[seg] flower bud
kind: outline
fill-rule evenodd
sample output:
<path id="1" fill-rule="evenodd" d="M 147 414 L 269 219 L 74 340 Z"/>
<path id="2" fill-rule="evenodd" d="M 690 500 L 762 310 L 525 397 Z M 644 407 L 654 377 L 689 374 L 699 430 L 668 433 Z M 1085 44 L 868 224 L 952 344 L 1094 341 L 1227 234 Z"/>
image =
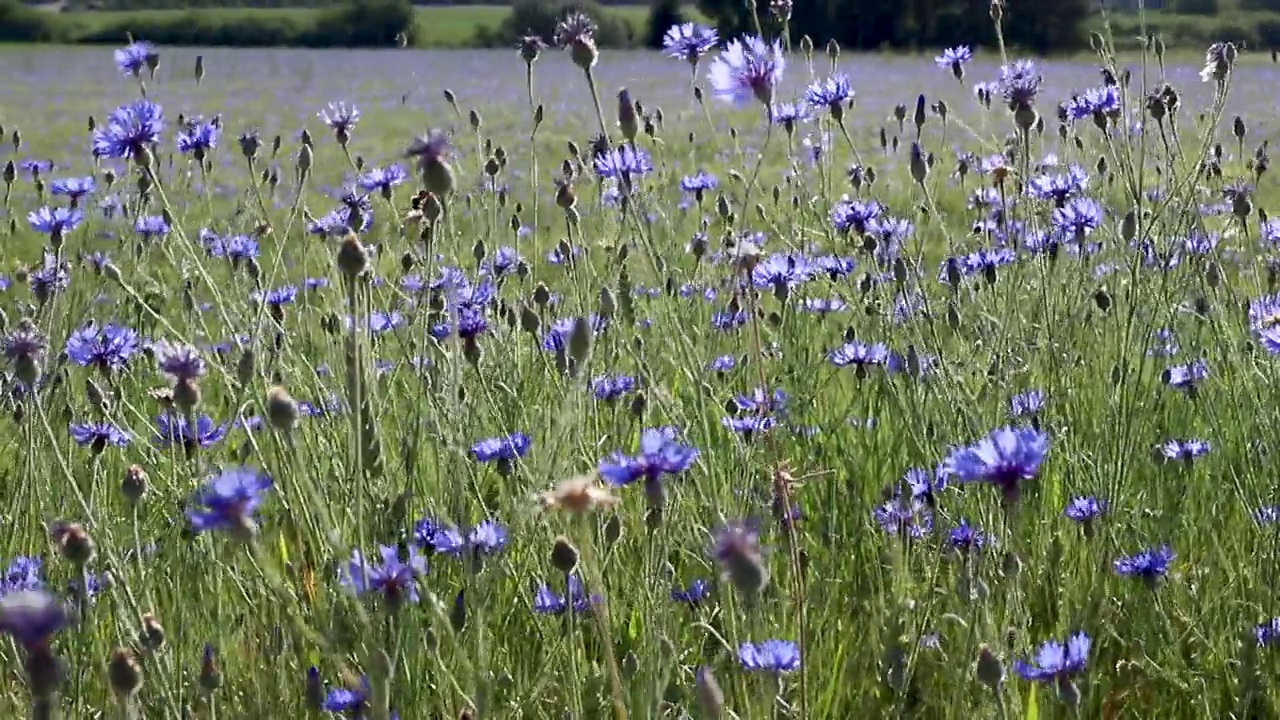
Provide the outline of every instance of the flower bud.
<path id="1" fill-rule="evenodd" d="M 562 535 L 555 538 L 550 557 L 552 566 L 557 570 L 566 575 L 571 574 L 579 562 L 579 555 L 578 551 L 567 537 Z"/>
<path id="2" fill-rule="evenodd" d="M 976 667 L 976 675 L 980 682 L 994 692 L 998 692 L 1004 680 L 1005 671 L 1001 662 L 988 645 L 983 644 L 980 649 Z"/>
<path id="3" fill-rule="evenodd" d="M 299 411 L 298 406 L 286 389 L 280 386 L 274 386 L 267 391 L 266 408 L 267 418 L 272 427 L 286 433 L 293 430 L 297 426 L 299 418 Z"/>
<path id="4" fill-rule="evenodd" d="M 120 648 L 113 652 L 108 662 L 107 671 L 109 685 L 118 702 L 122 704 L 130 703 L 142 685 L 143 679 L 141 667 L 135 655 L 130 649 Z"/>

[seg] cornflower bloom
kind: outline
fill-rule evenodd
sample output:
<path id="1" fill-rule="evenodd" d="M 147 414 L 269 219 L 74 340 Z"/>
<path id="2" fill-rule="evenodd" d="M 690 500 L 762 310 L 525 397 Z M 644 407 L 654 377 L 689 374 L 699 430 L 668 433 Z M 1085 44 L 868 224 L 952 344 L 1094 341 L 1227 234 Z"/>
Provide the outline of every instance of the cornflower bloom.
<path id="1" fill-rule="evenodd" d="M 567 594 L 563 596 L 559 595 L 547 585 L 542 585 L 536 590 L 533 603 L 533 610 L 540 614 L 560 615 L 571 608 L 574 613 L 582 614 L 590 611 L 593 606 L 603 601 L 603 597 L 598 594 L 588 594 L 580 577 L 575 574 L 567 577 Z"/>
<path id="2" fill-rule="evenodd" d="M 251 535 L 256 532 L 258 520 L 256 515 L 273 483 L 270 477 L 256 469 L 248 467 L 233 467 L 225 470 L 197 491 L 194 495 L 187 515 L 195 532 L 223 530 L 242 537 Z"/>
<path id="3" fill-rule="evenodd" d="M 825 80 L 819 80 L 812 83 L 806 90 L 805 99 L 811 109 L 818 110 L 828 109 L 831 113 L 833 118 L 838 122 L 842 121 L 844 109 L 851 101 L 855 93 L 847 76 L 843 74 L 834 74 Z"/>
<path id="4" fill-rule="evenodd" d="M 767 640 L 758 644 L 747 642 L 742 643 L 738 652 L 739 663 L 747 670 L 773 673 L 777 675 L 798 670 L 801 664 L 801 656 L 798 646 L 793 642 L 785 640 Z"/>
<path id="5" fill-rule="evenodd" d="M 772 105 L 776 86 L 780 83 L 786 63 L 780 40 L 775 40 L 772 46 L 756 36 L 746 36 L 742 40 L 732 40 L 723 53 L 718 56 L 712 64 L 708 75 L 716 95 L 737 105 L 744 105 L 755 99 L 768 107 Z"/>
<path id="6" fill-rule="evenodd" d="M 66 343 L 65 351 L 68 358 L 82 367 L 95 367 L 104 372 L 122 370 L 139 349 L 138 334 L 131 328 L 114 324 L 99 325 L 91 321 L 71 334 Z"/>
<path id="7" fill-rule="evenodd" d="M 700 58 L 718 44 L 719 36 L 716 29 L 691 22 L 670 26 L 663 37 L 663 48 L 667 55 L 672 58 L 685 60 L 693 67 L 695 71 Z"/>
<path id="8" fill-rule="evenodd" d="M 69 427 L 69 433 L 74 441 L 81 447 L 90 448 L 96 455 L 102 452 L 108 447 L 122 448 L 130 445 L 131 437 L 125 432 L 112 424 L 103 422 L 104 423 L 72 423 Z"/>
<path id="9" fill-rule="evenodd" d="M 426 561 L 412 545 L 408 549 L 408 562 L 401 561 L 395 547 L 383 545 L 379 546 L 380 564 L 372 564 L 358 549 L 353 551 L 341 580 L 342 584 L 349 587 L 359 596 L 369 592 L 380 594 L 391 609 L 396 609 L 405 602 L 417 603 L 420 598 L 417 586 L 419 580 L 427 571 Z"/>
<path id="10" fill-rule="evenodd" d="M 1032 662 L 1019 660 L 1014 663 L 1014 671 L 1024 679 L 1054 685 L 1063 701 L 1073 706 L 1079 703 L 1079 694 L 1072 678 L 1085 671 L 1091 646 L 1091 639 L 1086 633 L 1079 632 L 1069 638 L 1065 645 L 1055 640 L 1049 640 L 1039 648 Z"/>
<path id="11" fill-rule="evenodd" d="M 101 158 L 130 159 L 139 165 L 148 166 L 152 160 L 150 147 L 159 143 L 164 127 L 163 112 L 161 106 L 146 100 L 138 100 L 131 104 L 119 107 L 93 133 L 93 156 Z"/>
<path id="12" fill-rule="evenodd" d="M 76 228 L 84 220 L 84 212 L 74 208 L 53 208 L 46 206 L 29 213 L 27 219 L 33 230 L 49 235 L 53 243 L 60 243 L 67 233 Z"/>
<path id="13" fill-rule="evenodd" d="M 949 475 L 962 482 L 987 482 L 1001 490 L 1006 504 L 1013 505 L 1019 499 L 1023 483 L 1036 478 L 1049 448 L 1049 438 L 1047 434 L 1032 428 L 1016 428 L 1006 427 L 995 430 L 987 437 L 970 446 L 954 449 L 944 463 Z"/>
<path id="14" fill-rule="evenodd" d="M 958 81 L 963 81 L 965 70 L 965 65 L 973 59 L 972 49 L 966 45 L 962 45 L 951 48 L 945 49 L 941 55 L 935 57 L 935 62 L 938 67 L 944 69 L 949 69 Z"/>
<path id="15" fill-rule="evenodd" d="M 134 42 L 127 46 L 114 50 L 114 59 L 122 74 L 136 78 L 140 76 L 142 69 L 147 66 L 148 57 L 155 53 L 153 46 L 145 42 Z"/>
<path id="16" fill-rule="evenodd" d="M 92 175 L 81 178 L 68 178 L 54 180 L 50 185 L 50 189 L 53 195 L 68 197 L 72 207 L 76 207 L 82 197 L 95 192 L 96 184 Z"/>
<path id="17" fill-rule="evenodd" d="M 192 155 L 196 160 L 203 160 L 208 152 L 216 148 L 220 133 L 220 126 L 207 122 L 197 122 L 189 125 L 184 130 L 179 132 L 177 138 L 177 147 L 180 153 Z"/>
<path id="18" fill-rule="evenodd" d="M 1154 588 L 1166 574 L 1172 561 L 1176 558 L 1176 554 L 1169 545 L 1145 549 L 1133 556 L 1122 556 L 1114 561 L 1114 567 L 1117 574 L 1128 577 L 1135 577 L 1141 579 L 1150 586 Z"/>
<path id="19" fill-rule="evenodd" d="M 161 216 L 142 216 L 137 218 L 135 225 L 135 230 L 144 240 L 149 241 L 168 235 L 171 230 L 169 223 Z"/>
<path id="20" fill-rule="evenodd" d="M 389 197 L 395 187 L 405 182 L 408 178 L 408 174 L 399 164 L 393 164 L 385 168 L 373 168 L 358 178 L 357 185 L 368 193 L 376 192 L 381 193 L 383 197 Z"/>
<path id="21" fill-rule="evenodd" d="M 327 108 L 318 112 L 317 116 L 328 126 L 332 129 L 339 144 L 345 147 L 349 141 L 351 132 L 360 119 L 361 114 L 356 106 L 340 102 L 329 104 Z"/>

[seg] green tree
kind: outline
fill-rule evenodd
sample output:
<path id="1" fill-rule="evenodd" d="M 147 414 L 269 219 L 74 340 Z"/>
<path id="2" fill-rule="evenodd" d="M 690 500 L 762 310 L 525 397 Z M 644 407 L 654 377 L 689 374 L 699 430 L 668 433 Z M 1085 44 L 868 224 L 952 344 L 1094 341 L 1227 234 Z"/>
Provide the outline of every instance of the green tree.
<path id="1" fill-rule="evenodd" d="M 1219 10 L 1219 5 L 1218 0 L 1176 0 L 1172 7 L 1176 12 L 1185 14 L 1206 15 L 1216 15 Z"/>
<path id="2" fill-rule="evenodd" d="M 670 27 L 684 23 L 685 19 L 680 9 L 681 5 L 680 0 L 652 0 L 648 17 L 645 44 L 651 48 L 661 48 L 664 35 Z"/>

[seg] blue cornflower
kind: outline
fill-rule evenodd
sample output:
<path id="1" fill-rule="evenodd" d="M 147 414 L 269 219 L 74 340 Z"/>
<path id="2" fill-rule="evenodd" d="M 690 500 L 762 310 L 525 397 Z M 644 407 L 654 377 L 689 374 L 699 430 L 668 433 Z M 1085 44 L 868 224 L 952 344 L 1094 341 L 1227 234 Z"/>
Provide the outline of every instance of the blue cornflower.
<path id="1" fill-rule="evenodd" d="M 773 288 L 784 287 L 793 289 L 813 278 L 817 269 L 801 254 L 772 253 L 761 260 L 751 271 L 751 278 L 754 285 L 760 288 Z"/>
<path id="2" fill-rule="evenodd" d="M 1045 408 L 1046 396 L 1042 390 L 1035 389 L 1021 393 L 1010 398 L 1010 408 L 1009 413 L 1012 418 L 1035 417 Z"/>
<path id="3" fill-rule="evenodd" d="M 401 562 L 395 547 L 383 545 L 379 547 L 380 565 L 371 564 L 360 550 L 354 550 L 340 581 L 358 595 L 370 592 L 381 594 L 386 602 L 394 608 L 404 602 L 417 603 L 420 598 L 417 586 L 418 580 L 427 573 L 426 561 L 412 545 L 408 549 L 408 562 Z"/>
<path id="4" fill-rule="evenodd" d="M 1061 208 L 1072 198 L 1080 196 L 1088 189 L 1090 180 L 1086 171 L 1076 165 L 1072 165 L 1066 173 L 1037 175 L 1030 180 L 1026 190 L 1027 194 L 1038 199 L 1053 202 L 1056 207 Z"/>
<path id="5" fill-rule="evenodd" d="M 203 159 L 206 154 L 217 147 L 220 131 L 219 126 L 209 122 L 196 122 L 188 125 L 185 130 L 179 132 L 177 139 L 177 147 L 180 153 L 191 154 L 198 160 Z"/>
<path id="6" fill-rule="evenodd" d="M 904 244 L 914 232 L 914 225 L 907 219 L 888 216 L 880 216 L 868 221 L 864 234 L 876 241 L 875 255 L 877 262 L 886 265 L 899 255 Z"/>
<path id="7" fill-rule="evenodd" d="M 663 36 L 663 49 L 669 57 L 685 60 L 695 67 L 701 57 L 717 45 L 719 41 L 717 29 L 690 22 L 685 23 L 671 26 Z"/>
<path id="8" fill-rule="evenodd" d="M 54 167 L 54 163 L 49 160 L 45 160 L 31 158 L 22 160 L 18 166 L 32 175 L 33 179 L 39 178 L 43 174 L 52 171 Z"/>
<path id="9" fill-rule="evenodd" d="M 802 306 L 805 311 L 819 315 L 842 312 L 849 308 L 849 304 L 842 298 L 833 296 L 829 298 L 805 298 Z"/>
<path id="10" fill-rule="evenodd" d="M 72 423 L 69 427 L 69 431 L 72 438 L 79 446 L 91 448 L 95 453 L 99 453 L 108 447 L 115 447 L 119 448 L 128 446 L 132 440 L 128 434 L 114 425 L 104 422 L 98 423 Z"/>
<path id="11" fill-rule="evenodd" d="M 718 187 L 718 180 L 715 175 L 701 171 L 693 175 L 682 178 L 680 186 L 683 192 L 694 194 L 700 202 L 705 192 L 713 190 Z"/>
<path id="12" fill-rule="evenodd" d="M 1187 364 L 1173 366 L 1165 370 L 1162 378 L 1165 384 L 1176 389 L 1185 391 L 1189 393 L 1194 393 L 1199 383 L 1207 378 L 1210 372 L 1207 361 L 1202 358 Z"/>
<path id="13" fill-rule="evenodd" d="M 532 442 L 524 432 L 517 432 L 507 436 L 491 438 L 479 441 L 471 447 L 471 453 L 474 459 L 479 462 L 504 462 L 511 463 L 517 458 L 522 457 L 527 454 Z"/>
<path id="14" fill-rule="evenodd" d="M 195 532 L 224 530 L 236 534 L 252 534 L 257 528 L 257 512 L 273 484 L 270 477 L 256 469 L 245 466 L 228 468 L 199 489 L 192 498 L 192 506 L 186 511 Z"/>
<path id="15" fill-rule="evenodd" d="M 474 526 L 469 532 L 466 539 L 467 545 L 474 552 L 479 555 L 494 555 L 505 548 L 508 540 L 508 531 L 503 525 L 493 520 L 486 520 Z"/>
<path id="16" fill-rule="evenodd" d="M 1047 434 L 1032 428 L 1016 428 L 1006 427 L 995 430 L 987 437 L 970 446 L 957 448 L 952 451 L 944 463 L 948 474 L 963 482 L 988 482 L 1001 490 L 1007 502 L 1015 502 L 1019 498 L 1022 483 L 1035 478 L 1038 474 L 1049 448 L 1049 438 Z"/>
<path id="17" fill-rule="evenodd" d="M 737 359 L 732 355 L 725 355 L 716 357 L 708 364 L 708 368 L 716 372 L 723 373 L 727 372 L 735 368 L 737 364 Z"/>
<path id="18" fill-rule="evenodd" d="M 634 391 L 639 386 L 636 377 L 621 375 L 615 376 L 603 375 L 595 378 L 591 381 L 591 391 L 599 399 L 606 402 L 615 400 Z"/>
<path id="19" fill-rule="evenodd" d="M 193 345 L 177 344 L 166 341 L 158 341 L 151 344 L 151 348 L 160 371 L 171 378 L 176 383 L 193 381 L 205 375 L 207 370 L 206 365 L 199 352 Z"/>
<path id="20" fill-rule="evenodd" d="M 678 587 L 671 590 L 670 597 L 674 602 L 691 605 L 697 605 L 711 595 L 712 587 L 708 581 L 701 579 L 696 579 L 686 588 L 682 588 Z"/>
<path id="21" fill-rule="evenodd" d="M 1015 61 L 1010 65 L 1002 66 L 999 88 L 1010 110 L 1014 111 L 1020 108 L 1029 108 L 1033 105 L 1040 88 L 1042 78 L 1034 62 L 1024 59 Z"/>
<path id="22" fill-rule="evenodd" d="M 758 644 L 747 642 L 742 643 L 738 652 L 738 660 L 746 670 L 769 672 L 779 674 L 798 670 L 801 664 L 801 656 L 798 646 L 793 642 L 785 640 L 767 640 Z"/>
<path id="23" fill-rule="evenodd" d="M 156 54 L 153 46 L 146 42 L 134 42 L 127 46 L 114 50 L 114 59 L 121 72 L 127 76 L 139 77 L 143 68 L 147 66 L 148 58 Z"/>
<path id="24" fill-rule="evenodd" d="M 1197 458 L 1207 455 L 1213 449 L 1209 442 L 1198 439 L 1189 439 L 1185 440 L 1173 439 L 1159 445 L 1159 452 L 1166 459 L 1172 461 L 1180 460 L 1189 465 Z"/>
<path id="25" fill-rule="evenodd" d="M 57 292 L 66 289 L 70 283 L 70 275 L 65 264 L 58 261 L 57 255 L 45 252 L 41 267 L 28 271 L 28 284 L 33 294 L 42 302 Z"/>
<path id="26" fill-rule="evenodd" d="M 948 483 L 945 468 L 940 466 L 936 471 L 931 472 L 923 468 L 911 468 L 906 471 L 902 479 L 902 484 L 909 492 L 912 499 L 920 501 L 931 507 L 935 507 L 937 503 L 937 495 L 947 487 Z"/>
<path id="27" fill-rule="evenodd" d="M 1257 644 L 1259 648 L 1280 644 L 1280 617 L 1277 617 L 1256 626 L 1254 632 Z"/>
<path id="28" fill-rule="evenodd" d="M 80 198 L 92 193 L 96 190 L 96 184 L 92 175 L 81 178 L 70 178 L 53 180 L 50 186 L 50 190 L 53 195 L 68 197 L 74 206 Z"/>
<path id="29" fill-rule="evenodd" d="M 1114 561 L 1114 566 L 1117 573 L 1123 576 L 1141 578 L 1149 584 L 1154 584 L 1166 575 L 1169 567 L 1176 555 L 1169 545 L 1145 549 L 1133 556 L 1122 556 Z"/>
<path id="30" fill-rule="evenodd" d="M 161 216 L 139 216 L 135 223 L 135 231 L 142 236 L 144 240 L 152 240 L 158 237 L 166 236 L 171 230 L 169 223 Z"/>
<path id="31" fill-rule="evenodd" d="M 740 417 L 723 417 L 721 422 L 723 426 L 732 431 L 748 437 L 753 434 L 767 431 L 776 426 L 777 422 L 776 418 L 768 416 L 762 417 L 753 415 Z"/>
<path id="32" fill-rule="evenodd" d="M 122 106 L 116 110 L 93 133 L 93 156 L 98 157 L 128 159 L 139 163 L 150 162 L 150 147 L 160 142 L 164 126 L 163 112 L 161 106 L 146 100 L 139 100 L 129 105 Z"/>
<path id="33" fill-rule="evenodd" d="M 429 518 L 424 518 L 415 525 L 414 534 L 414 544 L 422 550 L 446 555 L 455 556 L 461 555 L 468 545 L 467 541 L 457 529 Z"/>
<path id="34" fill-rule="evenodd" d="M 885 533 L 896 537 L 918 539 L 932 533 L 934 526 L 933 512 L 925 502 L 911 497 L 900 495 L 888 500 L 873 511 L 872 517 Z"/>
<path id="35" fill-rule="evenodd" d="M 330 689 L 322 705 L 322 709 L 328 712 L 345 715 L 350 718 L 363 718 L 368 708 L 372 690 L 368 676 L 361 676 L 359 684 L 352 687 L 341 686 Z"/>
<path id="36" fill-rule="evenodd" d="M 979 529 L 969 524 L 966 519 L 961 519 L 958 525 L 948 533 L 947 543 L 954 549 L 966 553 L 982 549 L 990 542 L 989 537 Z"/>
<path id="37" fill-rule="evenodd" d="M 157 432 L 154 441 L 160 448 L 169 448 L 176 445 L 191 450 L 210 447 L 220 442 L 225 438 L 228 428 L 224 425 L 215 424 L 213 420 L 204 414 L 197 417 L 194 426 L 184 417 L 173 414 L 164 414 L 156 418 Z"/>
<path id="38" fill-rule="evenodd" d="M 46 206 L 29 213 L 27 219 L 33 229 L 38 232 L 43 233 L 60 240 L 83 221 L 84 213 L 78 209 L 70 208 L 53 208 Z"/>
<path id="39" fill-rule="evenodd" d="M 322 110 L 317 114 L 320 119 L 333 130 L 339 143 L 345 145 L 350 138 L 350 133 L 361 117 L 358 107 L 344 103 L 338 102 L 329 104 L 327 109 Z"/>
<path id="40" fill-rule="evenodd" d="M 864 377 L 870 367 L 885 366 L 888 362 L 890 354 L 888 347 L 882 343 L 848 342 L 829 353 L 828 358 L 831 363 L 837 367 L 853 367 L 858 373 L 860 377 Z"/>
<path id="41" fill-rule="evenodd" d="M 0 601 L 0 633 L 11 636 L 17 643 L 30 650 L 46 646 L 53 635 L 66 627 L 71 620 L 65 603 L 41 588 L 8 593 Z"/>
<path id="42" fill-rule="evenodd" d="M 399 164 L 393 164 L 385 168 L 373 168 L 363 175 L 357 180 L 357 185 L 364 190 L 371 193 L 376 191 L 386 195 L 390 194 L 393 188 L 405 182 L 408 178 L 408 174 Z"/>
<path id="43" fill-rule="evenodd" d="M 558 594 L 545 584 L 540 586 L 535 593 L 533 604 L 534 611 L 540 614 L 548 614 L 559 615 L 572 608 L 573 612 L 580 614 L 590 611 L 593 605 L 599 604 L 604 599 L 598 594 L 588 594 L 581 579 L 576 575 L 570 575 L 567 579 L 567 596 L 562 596 Z"/>
<path id="44" fill-rule="evenodd" d="M 297 286 L 291 285 L 285 286 L 265 291 L 255 291 L 252 295 L 252 299 L 270 306 L 279 306 L 293 303 L 297 300 L 298 290 Z"/>
<path id="45" fill-rule="evenodd" d="M 1055 229 L 1065 237 L 1069 239 L 1078 240 L 1090 234 L 1101 226 L 1103 218 L 1103 209 L 1101 205 L 1089 197 L 1075 197 L 1063 206 L 1054 210 L 1052 220 Z"/>
<path id="46" fill-rule="evenodd" d="M 854 272 L 857 266 L 857 262 L 855 258 L 826 255 L 813 259 L 813 265 L 818 271 L 823 272 L 833 281 L 837 281 L 847 277 Z"/>
<path id="47" fill-rule="evenodd" d="M 570 337 L 577 321 L 573 318 L 562 318 L 555 321 L 543 336 L 542 343 L 544 350 L 551 352 L 556 352 L 567 350 Z M 593 313 L 588 318 L 588 323 L 594 335 L 598 336 L 607 328 L 608 320 Z"/>
<path id="48" fill-rule="evenodd" d="M 42 589 L 45 584 L 42 577 L 43 562 L 39 557 L 17 556 L 7 566 L 0 585 L 0 596 L 12 593 L 30 591 Z"/>
<path id="49" fill-rule="evenodd" d="M 675 431 L 671 428 L 651 428 L 642 431 L 639 452 L 636 456 L 627 456 L 621 453 L 615 453 L 607 460 L 600 462 L 599 473 L 602 478 L 615 485 L 622 486 L 640 480 L 650 483 L 656 483 L 665 475 L 673 475 L 681 473 L 688 469 L 700 454 L 697 449 L 684 445 L 675 439 Z"/>
<path id="50" fill-rule="evenodd" d="M 66 344 L 65 351 L 68 358 L 82 367 L 96 367 L 105 372 L 122 370 L 139 349 L 138 334 L 133 329 L 123 326 L 112 324 L 101 326 L 91 322 L 72 333 Z"/>
<path id="51" fill-rule="evenodd" d="M 1083 673 L 1086 667 L 1092 640 L 1086 633 L 1080 632 L 1068 638 L 1065 646 L 1056 640 L 1049 640 L 1040 647 L 1031 663 L 1019 660 L 1014 663 L 1014 671 L 1026 680 L 1059 684 L 1070 682 L 1071 676 Z"/>
<path id="52" fill-rule="evenodd" d="M 1067 105 L 1067 111 L 1069 119 L 1076 121 L 1094 118 L 1095 122 L 1102 121 L 1107 117 L 1115 117 L 1121 112 L 1120 94 L 1116 86 L 1107 85 L 1099 88 L 1093 88 L 1074 98 Z"/>
<path id="53" fill-rule="evenodd" d="M 625 185 L 629 184 L 634 178 L 642 177 L 654 170 L 650 155 L 645 151 L 628 145 L 621 147 L 615 147 L 595 158 L 595 168 L 597 173 L 601 178 L 610 179 L 617 179 Z"/>
<path id="54" fill-rule="evenodd" d="M 810 120 L 808 106 L 802 103 L 776 103 L 772 110 L 772 119 L 774 124 L 781 125 L 792 130 L 796 124 Z"/>
<path id="55" fill-rule="evenodd" d="M 1063 512 L 1066 517 L 1082 524 L 1087 525 L 1106 513 L 1108 506 L 1106 501 L 1092 496 L 1083 496 L 1071 499 Z"/>
<path id="56" fill-rule="evenodd" d="M 749 35 L 739 40 L 732 40 L 711 65 L 708 76 L 716 95 L 737 105 L 744 105 L 754 99 L 768 106 L 772 104 L 776 86 L 780 83 L 786 63 L 780 39 L 770 45 L 761 38 Z"/>
<path id="57" fill-rule="evenodd" d="M 202 233 L 200 238 L 205 241 L 207 251 L 211 257 L 228 259 L 234 263 L 259 256 L 259 246 L 256 240 L 244 235 L 237 235 L 226 237 L 221 237 L 211 233 Z"/>
<path id="58" fill-rule="evenodd" d="M 964 74 L 964 66 L 973 59 L 972 47 L 965 45 L 945 49 L 941 55 L 935 57 L 935 62 L 938 67 L 944 69 L 949 69 L 958 80 L 963 80 Z"/>
<path id="59" fill-rule="evenodd" d="M 520 271 L 521 265 L 526 262 L 517 249 L 509 246 L 502 246 L 497 249 L 488 267 L 490 273 L 495 277 L 503 277 Z"/>
<path id="60" fill-rule="evenodd" d="M 853 99 L 854 93 L 849 79 L 846 75 L 837 73 L 824 80 L 815 81 L 806 89 L 805 98 L 806 103 L 814 110 L 830 109 L 833 113 L 840 113 L 844 107 Z"/>
<path id="61" fill-rule="evenodd" d="M 714 313 L 711 318 L 711 325 L 714 329 L 721 330 L 731 330 L 745 325 L 750 319 L 750 314 L 744 310 L 740 310 L 736 312 L 731 312 L 727 311 Z"/>

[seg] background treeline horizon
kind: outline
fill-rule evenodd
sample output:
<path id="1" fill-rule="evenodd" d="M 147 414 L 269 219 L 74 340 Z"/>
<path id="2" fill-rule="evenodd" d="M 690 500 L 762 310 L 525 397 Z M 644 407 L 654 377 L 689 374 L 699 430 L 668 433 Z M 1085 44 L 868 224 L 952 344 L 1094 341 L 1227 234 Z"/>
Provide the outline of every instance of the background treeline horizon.
<path id="1" fill-rule="evenodd" d="M 26 0 L 0 0 L 0 42 L 94 43 L 123 44 L 127 35 L 164 45 L 268 47 L 392 47 L 403 37 L 415 47 L 510 47 L 526 32 L 550 38 L 557 22 L 572 10 L 583 9 L 599 23 L 598 43 L 613 48 L 656 46 L 667 27 L 689 19 L 716 25 L 727 39 L 755 27 L 743 0 L 652 0 L 649 6 L 618 0 L 520 0 L 508 7 L 476 3 L 397 0 L 202 0 L 196 5 L 187 0 L 66 0 L 58 6 L 35 7 Z M 789 28 L 794 45 L 807 34 L 819 47 L 831 39 L 850 49 L 930 50 L 961 44 L 990 47 L 996 41 L 989 0 L 808 0 L 795 3 Z M 1139 0 L 1106 0 L 1111 33 L 1117 43 L 1136 46 L 1144 34 L 1161 35 L 1168 46 L 1202 49 L 1216 40 L 1230 40 L 1253 50 L 1280 47 L 1280 0 L 1163 0 L 1163 10 L 1146 12 L 1144 27 L 1133 9 Z M 1070 52 L 1086 47 L 1089 32 L 1105 30 L 1098 0 L 1005 0 L 1004 39 L 1017 49 L 1039 53 Z M 757 0 L 760 24 L 775 34 L 782 28 L 768 11 L 768 0 Z M 1160 0 L 1145 0 L 1148 8 Z"/>

